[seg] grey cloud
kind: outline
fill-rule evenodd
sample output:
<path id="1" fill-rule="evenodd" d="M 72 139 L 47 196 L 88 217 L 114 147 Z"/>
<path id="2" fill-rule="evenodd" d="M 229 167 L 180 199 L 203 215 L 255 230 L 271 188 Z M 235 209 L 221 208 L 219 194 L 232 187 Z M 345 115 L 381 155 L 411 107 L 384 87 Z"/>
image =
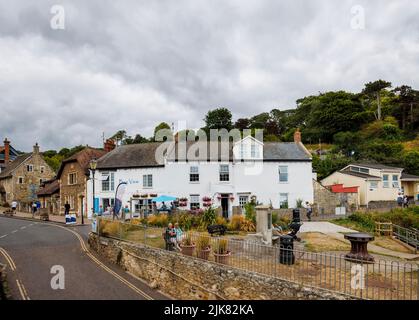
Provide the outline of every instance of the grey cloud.
<path id="1" fill-rule="evenodd" d="M 158 121 L 187 121 L 189 127 L 199 127 L 208 109 L 225 106 L 231 109 L 235 117 L 248 116 L 275 108 L 294 108 L 296 99 L 325 90 L 361 90 L 364 83 L 382 77 L 396 84 L 407 84 L 418 87 L 419 20 L 419 4 L 414 1 L 339 1 L 327 0 L 313 1 L 191 0 L 129 1 L 60 1 L 66 11 L 66 30 L 53 30 L 49 27 L 50 7 L 58 2 L 52 0 L 31 2 L 21 0 L 12 2 L 0 1 L 0 137 L 8 136 L 19 149 L 29 150 L 36 140 L 45 149 L 81 144 L 100 145 L 102 132 L 108 135 L 119 129 L 127 129 L 130 134 L 140 133 L 149 137 Z M 366 30 L 350 29 L 351 7 L 358 4 L 365 8 Z"/>

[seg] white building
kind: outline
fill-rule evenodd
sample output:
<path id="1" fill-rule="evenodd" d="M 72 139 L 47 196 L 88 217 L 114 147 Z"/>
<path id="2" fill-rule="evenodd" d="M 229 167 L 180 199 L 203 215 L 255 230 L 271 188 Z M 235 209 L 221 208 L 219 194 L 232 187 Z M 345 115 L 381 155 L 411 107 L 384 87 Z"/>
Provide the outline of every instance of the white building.
<path id="1" fill-rule="evenodd" d="M 115 193 L 119 183 L 126 182 L 127 186 L 123 198 L 123 204 L 138 212 L 153 205 L 151 198 L 162 195 L 173 196 L 187 200 L 185 209 L 203 207 L 205 198 L 211 198 L 213 205 L 221 207 L 223 216 L 228 218 L 254 196 L 258 202 L 278 208 L 295 207 L 297 199 L 313 202 L 312 167 L 311 156 L 301 142 L 300 133 L 296 133 L 295 142 L 289 143 L 268 142 L 262 143 L 251 137 L 247 137 L 237 143 L 177 142 L 170 142 L 151 143 L 120 146 L 99 159 L 95 176 L 95 210 L 97 211 L 100 205 L 104 208 L 114 205 Z M 93 196 L 89 195 L 90 203 Z M 89 192 L 93 192 L 90 186 Z"/>

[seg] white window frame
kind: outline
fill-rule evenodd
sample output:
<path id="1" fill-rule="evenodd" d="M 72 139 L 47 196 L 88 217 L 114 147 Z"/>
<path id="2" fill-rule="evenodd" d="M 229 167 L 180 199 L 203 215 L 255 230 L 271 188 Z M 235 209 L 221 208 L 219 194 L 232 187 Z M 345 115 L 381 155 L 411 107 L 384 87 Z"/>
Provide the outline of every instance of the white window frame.
<path id="1" fill-rule="evenodd" d="M 392 187 L 395 188 L 399 188 L 399 180 L 398 182 L 399 176 L 397 174 L 393 174 L 392 177 Z"/>
<path id="2" fill-rule="evenodd" d="M 189 178 L 189 182 L 192 183 L 199 183 L 200 181 L 200 179 L 199 166 L 195 166 L 195 165 L 190 167 Z M 195 180 L 195 179 L 197 175 L 197 180 Z"/>
<path id="3" fill-rule="evenodd" d="M 383 188 L 389 188 L 390 186 L 389 176 L 388 174 L 384 174 L 383 177 Z M 387 179 L 384 178 L 386 177 Z"/>
<path id="4" fill-rule="evenodd" d="M 20 184 L 18 185 L 24 184 L 24 177 L 20 176 L 19 175 L 17 184 Z"/>
<path id="5" fill-rule="evenodd" d="M 249 196 L 247 195 L 239 195 L 239 206 L 240 206 L 242 210 L 244 210 L 244 206 L 249 202 Z"/>
<path id="6" fill-rule="evenodd" d="M 222 182 L 229 182 L 230 180 L 229 164 L 220 164 L 219 169 L 219 181 Z M 223 170 L 226 168 L 227 168 L 227 170 Z M 227 177 L 227 179 L 224 178 Z"/>
<path id="7" fill-rule="evenodd" d="M 34 166 L 31 164 L 27 164 L 26 168 L 27 172 L 33 172 L 34 170 Z"/>
<path id="8" fill-rule="evenodd" d="M 371 191 L 379 189 L 378 188 L 378 181 L 370 181 L 370 189 Z"/>
<path id="9" fill-rule="evenodd" d="M 110 192 L 115 190 L 115 173 L 113 172 L 103 172 L 102 175 L 101 183 L 102 191 L 106 192 Z M 107 187 L 103 187 L 107 185 Z"/>
<path id="10" fill-rule="evenodd" d="M 76 185 L 77 183 L 77 172 L 71 172 L 73 173 L 69 173 L 68 176 L 68 185 Z M 71 178 L 71 177 L 74 177 L 73 182 Z"/>
<path id="11" fill-rule="evenodd" d="M 191 194 L 190 197 L 190 209 L 199 209 L 201 207 L 200 200 L 200 195 L 196 194 Z"/>
<path id="12" fill-rule="evenodd" d="M 144 175 L 143 176 L 143 188 L 152 188 L 153 186 L 153 175 L 151 174 L 146 174 Z"/>
<path id="13" fill-rule="evenodd" d="M 286 201 L 287 205 L 287 208 L 289 208 L 289 194 L 287 193 L 280 193 L 279 196 L 279 208 L 282 208 L 282 206 Z M 285 201 L 284 199 L 285 197 Z"/>
<path id="14" fill-rule="evenodd" d="M 278 165 L 279 182 L 280 183 L 288 183 L 289 181 L 289 173 L 288 166 L 280 165 L 279 167 Z M 284 180 L 283 178 L 285 174 L 286 179 Z M 285 169 L 285 172 L 284 172 L 280 169 Z"/>

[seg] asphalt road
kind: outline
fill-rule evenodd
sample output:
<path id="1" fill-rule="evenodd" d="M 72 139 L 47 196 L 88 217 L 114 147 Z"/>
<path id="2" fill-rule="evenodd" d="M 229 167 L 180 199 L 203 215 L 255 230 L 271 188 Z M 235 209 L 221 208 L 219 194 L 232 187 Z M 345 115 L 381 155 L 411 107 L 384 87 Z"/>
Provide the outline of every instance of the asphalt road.
<path id="1" fill-rule="evenodd" d="M 77 226 L 71 227 L 0 217 L 0 262 L 7 265 L 8 284 L 13 299 L 20 300 L 68 299 L 81 300 L 97 299 L 102 300 L 123 300 L 168 299 L 157 291 L 152 289 L 140 280 L 128 274 L 116 266 L 112 265 L 100 260 L 97 256 L 88 251 L 87 236 L 91 226 Z M 55 275 L 57 279 L 57 271 L 51 274 L 51 269 L 55 266 L 62 266 L 64 271 L 64 289 L 52 289 L 51 280 Z"/>

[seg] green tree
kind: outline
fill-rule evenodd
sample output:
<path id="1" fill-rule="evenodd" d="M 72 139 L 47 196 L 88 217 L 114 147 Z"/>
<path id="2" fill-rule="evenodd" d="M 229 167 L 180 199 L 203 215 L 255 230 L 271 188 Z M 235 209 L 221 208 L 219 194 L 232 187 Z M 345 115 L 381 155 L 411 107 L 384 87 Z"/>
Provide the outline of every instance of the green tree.
<path id="1" fill-rule="evenodd" d="M 419 175 L 419 150 L 413 150 L 406 152 L 403 156 L 403 166 L 405 169 L 405 171 L 411 174 Z"/>
<path id="2" fill-rule="evenodd" d="M 230 130 L 232 127 L 232 115 L 230 111 L 226 108 L 219 108 L 212 110 L 207 113 L 204 119 L 206 126 L 204 127 L 208 130 L 209 129 L 225 129 Z"/>
<path id="3" fill-rule="evenodd" d="M 381 94 L 384 89 L 391 87 L 391 83 L 380 79 L 376 81 L 365 84 L 365 88 L 363 89 L 362 93 L 370 98 L 374 98 L 375 96 L 377 103 L 377 111 L 376 116 L 377 120 L 381 120 L 382 118 L 381 105 Z"/>

